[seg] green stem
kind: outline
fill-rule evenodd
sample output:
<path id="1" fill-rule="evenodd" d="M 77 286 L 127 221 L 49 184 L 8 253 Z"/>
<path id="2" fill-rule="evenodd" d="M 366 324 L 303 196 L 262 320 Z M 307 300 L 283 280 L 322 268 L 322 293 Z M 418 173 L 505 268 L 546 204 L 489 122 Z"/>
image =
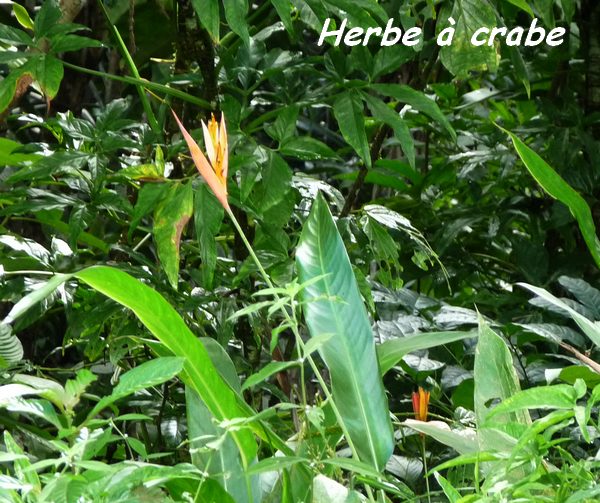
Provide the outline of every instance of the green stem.
<path id="1" fill-rule="evenodd" d="M 38 270 L 18 270 L 16 271 L 4 271 L 3 270 L 2 275 L 30 275 L 28 274 L 37 275 L 54 276 L 55 274 L 54 272 Z"/>
<path id="2" fill-rule="evenodd" d="M 305 357 L 312 369 L 326 398 L 329 402 L 334 413 L 354 458 L 360 460 L 358 453 L 345 425 L 344 421 L 323 378 L 320 373 L 318 368 L 311 355 L 306 355 Z M 275 288 L 270 278 L 246 237 L 244 232 L 231 209 L 227 206 L 226 210 L 233 224 L 240 236 L 252 259 L 256 265 L 262 277 L 269 288 Z M 305 346 L 300 336 L 297 323 L 296 324 L 284 306 L 280 308 L 293 333 L 303 355 L 305 355 Z M 374 502 L 373 494 L 369 486 L 365 486 L 370 501 Z M 275 291 L 274 296 L 276 300 L 280 300 L 279 296 Z"/>
<path id="3" fill-rule="evenodd" d="M 102 0 L 97 0 L 104 14 L 109 27 L 118 44 L 123 57 L 131 73 L 136 79 L 140 79 L 140 76 L 134 61 L 116 26 L 112 23 Z M 138 84 L 136 86 L 143 107 L 151 127 L 155 134 L 162 137 L 162 130 L 155 116 L 145 92 L 144 88 Z"/>
<path id="4" fill-rule="evenodd" d="M 424 435 L 420 433 L 421 437 L 421 450 L 424 470 L 426 487 L 427 495 L 428 502 L 431 503 L 430 490 L 428 472 L 426 454 L 426 448 L 425 444 L 426 440 Z"/>
<path id="5" fill-rule="evenodd" d="M 94 70 L 83 67 L 64 61 L 63 62 L 64 66 L 79 72 L 103 78 L 107 78 L 113 80 L 132 85 L 142 87 L 150 91 L 159 92 L 185 101 L 204 109 L 211 110 L 211 104 L 200 98 L 195 97 L 185 92 L 165 85 L 152 82 L 145 79 L 125 76 L 119 76 L 104 72 Z"/>

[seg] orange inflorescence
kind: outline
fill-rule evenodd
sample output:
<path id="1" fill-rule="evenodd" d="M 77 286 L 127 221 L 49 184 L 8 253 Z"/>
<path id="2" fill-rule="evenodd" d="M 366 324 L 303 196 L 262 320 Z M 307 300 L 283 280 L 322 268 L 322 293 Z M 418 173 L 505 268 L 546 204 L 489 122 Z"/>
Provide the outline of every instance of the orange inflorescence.
<path id="1" fill-rule="evenodd" d="M 198 170 L 225 209 L 229 208 L 227 197 L 228 148 L 227 134 L 224 115 L 222 113 L 220 125 L 218 124 L 213 115 L 208 125 L 202 122 L 205 144 L 208 160 L 204 155 L 198 145 L 184 127 L 175 113 L 173 112 L 176 121 L 185 139 L 191 154 L 193 160 Z"/>
<path id="2" fill-rule="evenodd" d="M 425 421 L 427 420 L 429 400 L 430 396 L 430 391 L 425 391 L 422 387 L 418 387 L 418 392 L 412 392 L 412 397 L 413 409 L 416 419 L 421 421 Z"/>

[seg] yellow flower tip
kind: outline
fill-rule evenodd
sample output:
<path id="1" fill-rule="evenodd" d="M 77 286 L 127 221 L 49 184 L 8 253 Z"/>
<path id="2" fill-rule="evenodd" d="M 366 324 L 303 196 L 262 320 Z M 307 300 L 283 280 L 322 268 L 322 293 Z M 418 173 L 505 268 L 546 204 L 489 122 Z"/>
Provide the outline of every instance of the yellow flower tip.
<path id="1" fill-rule="evenodd" d="M 216 175 L 220 182 L 226 186 L 228 167 L 228 145 L 224 114 L 221 115 L 221 119 L 220 126 L 213 114 L 211 114 L 211 119 L 208 124 L 202 123 L 203 133 L 207 154 Z"/>
<path id="2" fill-rule="evenodd" d="M 186 142 L 195 165 L 200 173 L 224 208 L 228 211 L 229 207 L 227 196 L 226 178 L 227 168 L 227 152 L 223 153 L 218 128 L 214 128 L 212 122 L 216 123 L 214 116 L 208 127 L 202 122 L 204 136 L 207 153 L 209 160 L 207 160 L 198 145 L 185 128 L 173 110 L 172 112 L 174 117 Z M 226 133 L 221 132 L 221 137 L 225 138 L 224 145 L 227 149 Z"/>

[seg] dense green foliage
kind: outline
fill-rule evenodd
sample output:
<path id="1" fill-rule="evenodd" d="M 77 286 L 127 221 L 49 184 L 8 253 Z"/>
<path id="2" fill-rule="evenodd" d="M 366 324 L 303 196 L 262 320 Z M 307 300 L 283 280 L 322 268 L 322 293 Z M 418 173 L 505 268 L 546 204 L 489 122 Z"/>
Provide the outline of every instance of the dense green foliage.
<path id="1" fill-rule="evenodd" d="M 600 245 L 595 226 L 600 209 L 600 5 L 596 0 L 185 0 L 29 1 L 0 6 L 0 335 L 0 502 L 75 502 L 192 501 L 202 502 L 501 501 L 585 502 L 599 500 Z M 391 17 L 401 29 L 422 28 L 423 40 L 415 46 L 335 45 L 332 37 L 317 45 L 326 19 L 352 27 L 384 27 Z M 479 26 L 529 27 L 534 17 L 547 29 L 565 27 L 565 42 L 559 46 L 469 45 L 469 34 Z M 213 115 L 226 118 L 227 132 L 213 138 L 201 128 Z M 170 111 L 179 118 L 210 160 L 201 162 Z M 455 41 L 446 47 L 435 42 L 453 17 Z"/>

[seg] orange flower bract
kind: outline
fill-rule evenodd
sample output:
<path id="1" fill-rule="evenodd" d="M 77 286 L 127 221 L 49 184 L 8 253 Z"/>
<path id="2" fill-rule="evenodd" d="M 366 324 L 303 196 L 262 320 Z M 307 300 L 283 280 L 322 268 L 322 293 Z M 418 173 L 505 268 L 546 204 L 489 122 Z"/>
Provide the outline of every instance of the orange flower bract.
<path id="1" fill-rule="evenodd" d="M 175 113 L 176 112 L 172 112 L 186 142 L 195 165 L 200 173 L 224 208 L 229 211 L 229 206 L 227 198 L 228 147 L 227 135 L 224 116 L 222 113 L 220 125 L 218 124 L 213 115 L 211 120 L 207 126 L 202 120 L 202 124 L 206 150 L 208 157 L 208 161 L 198 145 L 185 128 Z"/>
<path id="2" fill-rule="evenodd" d="M 421 421 L 425 421 L 427 420 L 429 400 L 430 396 L 430 391 L 425 391 L 422 387 L 418 387 L 418 392 L 412 392 L 412 401 L 414 414 L 416 419 Z"/>

